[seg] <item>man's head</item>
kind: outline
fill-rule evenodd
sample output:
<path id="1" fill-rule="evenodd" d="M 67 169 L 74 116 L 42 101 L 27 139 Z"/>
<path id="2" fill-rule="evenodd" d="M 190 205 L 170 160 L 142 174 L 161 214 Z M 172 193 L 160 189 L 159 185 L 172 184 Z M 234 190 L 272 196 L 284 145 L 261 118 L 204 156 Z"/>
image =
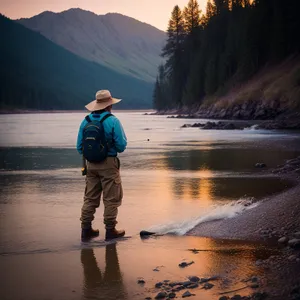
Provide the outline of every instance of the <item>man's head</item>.
<path id="1" fill-rule="evenodd" d="M 90 112 L 101 110 L 106 110 L 111 111 L 112 105 L 117 103 L 121 101 L 121 99 L 117 99 L 112 97 L 110 91 L 106 90 L 101 90 L 96 93 L 96 99 L 85 106 Z"/>

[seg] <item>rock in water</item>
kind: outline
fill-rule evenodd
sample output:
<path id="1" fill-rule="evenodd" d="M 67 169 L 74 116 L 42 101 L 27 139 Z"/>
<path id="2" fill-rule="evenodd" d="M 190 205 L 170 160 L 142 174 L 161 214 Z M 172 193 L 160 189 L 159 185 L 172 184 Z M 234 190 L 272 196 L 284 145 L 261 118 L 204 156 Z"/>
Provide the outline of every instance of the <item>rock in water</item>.
<path id="1" fill-rule="evenodd" d="M 165 292 L 160 292 L 156 295 L 155 299 L 163 299 L 167 297 L 167 293 Z"/>
<path id="2" fill-rule="evenodd" d="M 266 167 L 266 164 L 264 163 L 256 163 L 255 166 L 257 168 L 262 168 Z"/>
<path id="3" fill-rule="evenodd" d="M 183 262 L 179 264 L 179 267 L 184 268 L 194 263 L 194 261 L 189 262 L 187 263 L 188 262 Z"/>
<path id="4" fill-rule="evenodd" d="M 236 129 L 236 126 L 232 123 L 228 123 L 230 124 L 226 124 L 223 128 L 223 129 L 228 130 L 232 130 Z"/>
<path id="5" fill-rule="evenodd" d="M 186 291 L 182 296 L 182 298 L 191 297 L 189 296 L 193 296 L 196 294 L 192 294 L 188 291 Z"/>
<path id="6" fill-rule="evenodd" d="M 155 234 L 154 232 L 150 232 L 145 230 L 141 230 L 143 231 L 140 231 L 140 236 L 142 237 L 143 236 L 147 236 Z"/>
<path id="7" fill-rule="evenodd" d="M 145 284 L 145 280 L 143 279 L 138 279 L 137 283 L 140 284 Z"/>

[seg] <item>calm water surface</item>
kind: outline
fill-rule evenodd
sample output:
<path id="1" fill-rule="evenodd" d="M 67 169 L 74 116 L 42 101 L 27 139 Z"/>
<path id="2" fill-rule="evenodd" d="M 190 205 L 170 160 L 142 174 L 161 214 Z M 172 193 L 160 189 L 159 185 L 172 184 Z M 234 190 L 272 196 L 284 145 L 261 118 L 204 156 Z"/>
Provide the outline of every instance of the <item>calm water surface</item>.
<path id="1" fill-rule="evenodd" d="M 158 291 L 153 285 L 160 280 L 185 280 L 187 275 L 208 276 L 226 274 L 227 279 L 215 282 L 216 286 L 208 292 L 200 289 L 193 291 L 203 299 L 218 299 L 218 292 L 242 286 L 240 280 L 263 272 L 253 263 L 258 259 L 270 256 L 277 249 L 236 241 L 232 242 L 181 236 L 200 222 L 234 216 L 255 205 L 259 205 L 259 200 L 268 195 L 279 192 L 291 186 L 291 183 L 271 176 L 266 176 L 264 171 L 255 169 L 253 164 L 264 161 L 270 169 L 299 154 L 299 134 L 293 133 L 249 130 L 239 131 L 206 131 L 195 128 L 179 128 L 186 123 L 194 123 L 202 120 L 168 119 L 164 116 L 144 116 L 142 112 L 115 112 L 122 122 L 129 140 L 128 149 L 120 155 L 124 197 L 119 213 L 119 226 L 126 229 L 127 234 L 132 239 L 105 246 L 101 240 L 82 245 L 79 240 L 80 226 L 79 220 L 84 188 L 84 179 L 81 175 L 81 159 L 74 149 L 79 125 L 85 113 L 6 115 L 0 116 L 0 162 L 1 176 L 0 191 L 1 195 L 0 208 L 0 256 L 1 270 L 6 270 L 1 279 L 4 287 L 0 299 L 144 299 L 147 295 L 153 297 Z M 141 229 L 154 230 L 161 233 L 171 233 L 176 235 L 140 240 L 138 234 Z M 96 213 L 95 225 L 103 237 L 104 231 L 102 222 L 103 204 Z M 194 260 L 194 264 L 185 269 L 179 269 L 178 264 L 184 260 Z M 145 286 L 139 286 L 136 282 L 140 276 L 146 280 Z M 193 254 L 189 248 L 208 250 Z M 159 272 L 152 271 L 159 266 Z M 243 293 L 251 292 L 246 289 Z"/>

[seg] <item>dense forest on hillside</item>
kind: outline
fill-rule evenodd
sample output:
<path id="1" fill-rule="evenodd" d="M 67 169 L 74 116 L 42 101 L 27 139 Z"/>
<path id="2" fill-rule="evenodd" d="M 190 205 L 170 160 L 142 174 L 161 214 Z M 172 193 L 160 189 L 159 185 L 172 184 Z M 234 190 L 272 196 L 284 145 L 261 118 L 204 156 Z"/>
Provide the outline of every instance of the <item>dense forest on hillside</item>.
<path id="1" fill-rule="evenodd" d="M 151 108 L 151 97 L 153 89 L 153 85 L 129 76 L 123 75 L 98 64 L 82 59 L 50 41 L 38 33 L 34 32 L 15 22 L 5 17 L 0 15 L 0 37 L 1 41 L 0 54 L 0 109 L 4 111 L 33 109 L 38 110 L 59 110 L 70 109 L 74 110 L 83 109 L 85 104 L 94 99 L 96 91 L 100 89 L 110 89 L 113 95 L 124 99 L 117 108 Z"/>
<path id="2" fill-rule="evenodd" d="M 206 12 L 202 14 L 196 0 L 190 0 L 183 11 L 176 5 L 172 12 L 168 28 L 168 39 L 161 55 L 166 58 L 166 63 L 160 66 L 156 82 L 153 98 L 154 107 L 160 111 L 177 108 L 188 107 L 198 108 L 223 96 L 251 79 L 263 69 L 275 66 L 289 58 L 297 60 L 300 49 L 300 20 L 297 0 L 208 0 Z M 289 97 L 294 103 L 295 108 L 300 108 L 300 62 L 298 67 L 293 69 L 289 77 L 289 93 L 282 95 L 277 94 L 276 97 Z M 270 76 L 269 81 L 276 80 Z M 266 95 L 259 95 L 260 98 Z"/>

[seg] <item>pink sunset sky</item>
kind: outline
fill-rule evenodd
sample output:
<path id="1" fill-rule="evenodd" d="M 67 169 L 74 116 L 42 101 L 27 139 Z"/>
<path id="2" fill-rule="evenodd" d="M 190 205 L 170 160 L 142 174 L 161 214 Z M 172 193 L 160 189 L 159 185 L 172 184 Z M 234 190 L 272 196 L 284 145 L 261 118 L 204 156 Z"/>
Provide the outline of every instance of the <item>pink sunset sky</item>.
<path id="1" fill-rule="evenodd" d="M 152 25 L 162 30 L 166 30 L 171 11 L 176 4 L 182 8 L 187 5 L 188 0 L 0 0 L 0 13 L 12 19 L 16 19 L 24 17 L 28 18 L 47 10 L 55 12 L 60 12 L 72 8 L 79 8 L 91 11 L 97 14 L 105 14 L 109 12 L 117 12 L 134 18 Z M 205 9 L 207 0 L 198 0 L 199 5 L 203 12 Z"/>

